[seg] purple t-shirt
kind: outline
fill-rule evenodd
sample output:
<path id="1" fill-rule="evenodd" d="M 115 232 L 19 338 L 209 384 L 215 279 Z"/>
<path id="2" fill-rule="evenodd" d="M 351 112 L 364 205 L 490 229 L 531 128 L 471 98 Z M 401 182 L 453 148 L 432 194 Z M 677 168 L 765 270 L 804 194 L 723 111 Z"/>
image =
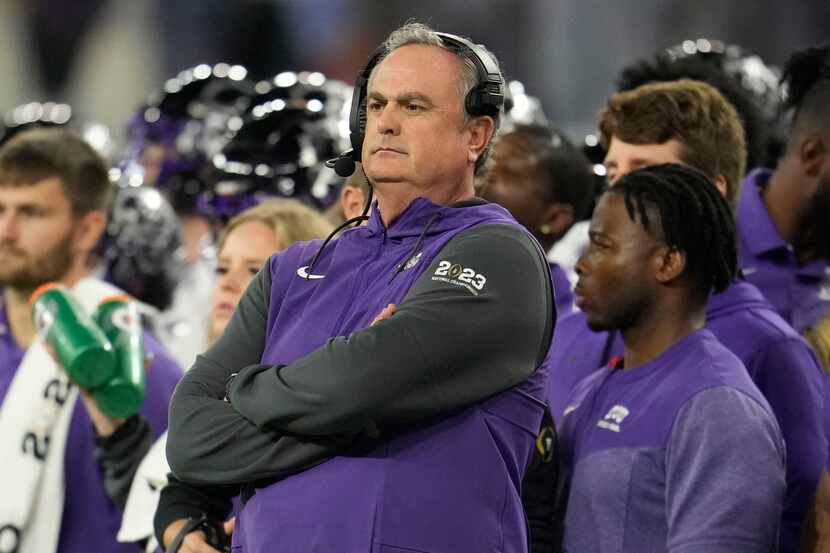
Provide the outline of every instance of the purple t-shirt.
<path id="1" fill-rule="evenodd" d="M 741 360 L 753 381 L 771 405 L 787 445 L 787 495 L 782 518 L 780 552 L 797 551 L 804 517 L 810 504 L 827 455 L 828 442 L 824 430 L 822 417 L 824 376 L 812 351 L 803 339 L 780 317 L 757 289 L 747 282 L 736 282 L 723 293 L 712 295 L 707 306 L 707 327 L 721 343 Z M 578 312 L 558 322 L 551 357 L 551 364 L 547 395 L 555 420 L 559 421 L 568 396 L 577 382 L 616 356 L 622 356 L 623 346 L 619 333 L 593 332 L 587 327 L 584 313 Z"/>
<path id="2" fill-rule="evenodd" d="M 785 487 L 785 446 L 769 405 L 752 382 L 739 359 L 720 344 L 708 330 L 700 330 L 681 339 L 654 360 L 629 370 L 602 368 L 579 383 L 568 400 L 560 426 L 563 460 L 571 475 L 564 539 L 565 551 L 583 553 L 602 552 L 767 553 L 775 548 Z"/>
<path id="3" fill-rule="evenodd" d="M 64 553 L 136 553 L 136 544 L 117 543 L 116 537 L 122 518 L 121 513 L 111 501 L 104 488 L 104 478 L 100 467 L 94 459 L 95 431 L 81 400 L 75 404 L 64 454 L 65 500 L 57 551 Z M 151 333 L 145 333 L 145 349 L 154 356 L 148 371 L 146 383 L 146 399 L 140 414 L 150 423 L 155 439 L 167 429 L 167 413 L 170 398 L 182 372 L 164 350 L 158 340 Z M 25 352 L 16 342 L 8 326 L 4 303 L 0 299 L 0 406 L 3 401 Z"/>
<path id="4" fill-rule="evenodd" d="M 763 202 L 762 191 L 772 173 L 767 169 L 755 169 L 744 179 L 736 215 L 739 238 L 740 266 L 746 279 L 757 287 L 781 315 L 800 333 L 830 312 L 830 268 L 826 261 L 817 261 L 804 266 L 798 266 L 792 246 L 782 238 Z"/>

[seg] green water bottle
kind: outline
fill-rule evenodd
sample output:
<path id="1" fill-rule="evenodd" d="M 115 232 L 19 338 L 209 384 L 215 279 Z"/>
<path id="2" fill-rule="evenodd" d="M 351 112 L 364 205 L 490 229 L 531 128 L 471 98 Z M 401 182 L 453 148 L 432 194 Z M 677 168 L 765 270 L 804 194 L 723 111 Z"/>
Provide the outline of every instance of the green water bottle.
<path id="1" fill-rule="evenodd" d="M 90 389 L 100 385 L 111 378 L 115 369 L 115 358 L 113 347 L 104 334 L 74 299 L 65 287 L 56 283 L 49 283 L 43 285 L 34 291 L 30 298 L 33 320 L 38 332 L 51 347 L 63 368 L 77 385 L 83 388 Z"/>
<path id="2" fill-rule="evenodd" d="M 126 419 L 139 411 L 143 403 L 145 395 L 145 356 L 143 344 L 143 333 L 137 303 L 125 294 L 104 298 L 93 315 L 94 321 L 102 330 L 113 346 L 117 362 L 112 378 L 99 387 L 93 390 L 93 398 L 103 413 L 115 419 Z"/>

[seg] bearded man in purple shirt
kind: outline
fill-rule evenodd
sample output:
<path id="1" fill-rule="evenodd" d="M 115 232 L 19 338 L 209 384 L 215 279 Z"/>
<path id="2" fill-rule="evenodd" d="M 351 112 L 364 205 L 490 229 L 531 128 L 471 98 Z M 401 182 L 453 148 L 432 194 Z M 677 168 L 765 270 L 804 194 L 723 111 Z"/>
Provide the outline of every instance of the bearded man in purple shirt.
<path id="1" fill-rule="evenodd" d="M 830 45 L 794 53 L 786 65 L 782 81 L 787 87 L 787 106 L 793 115 L 785 151 L 775 170 L 757 169 L 750 173 L 744 181 L 737 216 L 740 241 L 741 267 L 747 279 L 758 287 L 779 312 L 797 331 L 802 332 L 818 327 L 830 312 L 830 226 L 827 215 L 830 211 Z M 825 360 L 830 356 L 830 335 L 826 330 L 813 338 Z"/>
<path id="2" fill-rule="evenodd" d="M 334 553 L 473 552 L 527 552 L 528 540 L 519 487 L 544 414 L 544 365 L 556 317 L 550 276 L 542 248 L 503 208 L 474 198 L 474 174 L 483 163 L 501 111 L 503 82 L 497 63 L 483 47 L 413 22 L 392 33 L 358 78 L 352 140 L 377 198 L 367 225 L 347 230 L 335 240 L 300 243 L 273 256 L 248 288 L 224 334 L 189 370 L 173 395 L 167 454 L 175 479 L 163 490 L 156 518 L 156 534 L 167 547 L 178 547 L 203 520 L 220 520 L 230 515 L 229 496 L 241 489 L 241 508 L 237 509 L 232 547 L 248 553 L 275 551 Z M 192 519 L 171 536 L 168 530 L 184 517 Z"/>
<path id="3" fill-rule="evenodd" d="M 21 132 L 0 149 L 0 329 L 0 435 L 3 460 L 2 488 L 7 495 L 0 506 L 0 548 L 5 551 L 48 553 L 134 552 L 137 545 L 116 542 L 123 505 L 110 499 L 128 486 L 132 474 L 121 473 L 126 452 L 166 430 L 168 401 L 181 372 L 152 335 L 145 334 L 145 347 L 153 356 L 146 382 L 146 398 L 140 417 L 117 421 L 102 414 L 88 392 L 78 394 L 64 373 L 48 355 L 35 329 L 28 300 L 33 290 L 46 282 L 61 282 L 74 293 L 80 290 L 95 301 L 114 292 L 114 288 L 90 276 L 90 255 L 104 228 L 111 185 L 105 163 L 78 135 L 63 129 L 43 129 Z M 100 458 L 103 445 L 108 452 L 107 459 Z"/>
<path id="4" fill-rule="evenodd" d="M 785 488 L 785 446 L 772 411 L 738 358 L 704 328 L 709 293 L 726 289 L 736 276 L 737 264 L 734 218 L 720 191 L 701 173 L 684 165 L 666 164 L 639 169 L 622 178 L 602 196 L 591 221 L 589 247 L 577 264 L 576 304 L 586 313 L 590 329 L 619 331 L 624 342 L 622 357 L 578 383 L 568 398 L 560 426 L 563 461 L 571 473 L 565 527 L 564 551 L 586 553 L 605 551 L 645 552 L 767 553 L 775 549 Z"/>
<path id="5" fill-rule="evenodd" d="M 785 318 L 810 341 L 826 371 L 830 371 L 830 222 L 830 210 L 830 44 L 794 52 L 785 66 L 782 82 L 787 86 L 787 105 L 792 116 L 785 152 L 774 171 L 760 168 L 753 171 L 745 179 L 737 214 L 742 268 L 748 279 L 756 285 Z M 810 520 L 809 545 L 803 549 L 818 552 L 830 551 L 830 455 L 820 480 L 814 512 L 815 518 Z M 826 431 L 830 433 L 830 397 L 825 399 Z"/>

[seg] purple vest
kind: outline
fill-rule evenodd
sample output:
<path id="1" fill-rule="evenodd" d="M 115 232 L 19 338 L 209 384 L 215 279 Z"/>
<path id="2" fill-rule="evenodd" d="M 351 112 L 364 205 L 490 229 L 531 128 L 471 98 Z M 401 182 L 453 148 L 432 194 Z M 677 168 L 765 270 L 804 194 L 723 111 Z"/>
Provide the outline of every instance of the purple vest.
<path id="1" fill-rule="evenodd" d="M 370 451 L 338 457 L 258 491 L 246 505 L 237 520 L 233 543 L 247 553 L 273 550 L 346 553 L 479 552 L 527 552 L 527 535 L 519 488 L 541 420 L 546 370 L 538 369 L 525 383 L 470 407 L 450 413 L 441 418 L 408 427 Z M 297 277 L 298 268 L 308 265 L 320 242 L 301 244 L 271 259 L 272 285 L 266 347 L 262 363 L 289 363 L 323 345 L 330 337 L 347 335 L 368 325 L 388 303 L 399 303 L 445 244 L 459 233 L 479 224 L 517 224 L 504 209 L 493 204 L 462 207 L 440 207 L 420 197 L 386 230 L 375 210 L 368 226 L 351 230 L 329 245 L 311 272 L 326 277 L 310 281 Z M 392 277 L 401 262 L 407 268 Z"/>

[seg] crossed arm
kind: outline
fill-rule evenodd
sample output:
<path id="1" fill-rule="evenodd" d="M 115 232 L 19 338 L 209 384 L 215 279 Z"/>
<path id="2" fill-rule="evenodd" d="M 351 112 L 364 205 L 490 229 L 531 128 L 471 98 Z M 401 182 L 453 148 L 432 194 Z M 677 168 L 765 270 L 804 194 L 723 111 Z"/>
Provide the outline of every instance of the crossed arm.
<path id="1" fill-rule="evenodd" d="M 555 314 L 547 264 L 532 240 L 517 228 L 500 225 L 478 227 L 460 235 L 448 243 L 388 319 L 344 337 L 336 337 L 317 350 L 289 365 L 268 366 L 260 363 L 265 343 L 271 284 L 270 263 L 258 274 L 244 295 L 225 333 L 196 363 L 179 384 L 172 400 L 167 455 L 175 475 L 163 490 L 154 522 L 156 535 L 160 541 L 175 522 L 205 514 L 212 520 L 224 520 L 230 509 L 230 498 L 238 493 L 240 483 L 284 477 L 324 461 L 353 445 L 362 436 L 383 431 L 386 427 L 426 417 L 476 401 L 514 386 L 529 376 L 542 361 L 550 345 Z M 442 260 L 473 267 L 488 280 L 477 296 L 461 286 L 432 279 Z M 225 383 L 233 372 L 239 372 L 228 388 Z"/>
<path id="2" fill-rule="evenodd" d="M 268 267 L 261 271 L 244 295 L 223 337 L 194 364 L 177 388 L 172 401 L 167 455 L 175 475 L 192 484 L 223 485 L 283 477 L 328 459 L 363 436 L 374 435 L 388 427 L 426 418 L 476 402 L 521 383 L 539 366 L 549 346 L 555 314 L 546 261 L 522 230 L 505 225 L 488 225 L 466 231 L 448 243 L 402 301 L 392 317 L 343 337 L 331 338 L 325 345 L 288 365 L 261 365 L 271 284 Z M 433 277 L 442 259 L 486 275 L 486 283 L 479 292 Z M 226 390 L 226 381 L 234 371 L 238 373 Z M 227 392 L 230 402 L 222 400 Z"/>

